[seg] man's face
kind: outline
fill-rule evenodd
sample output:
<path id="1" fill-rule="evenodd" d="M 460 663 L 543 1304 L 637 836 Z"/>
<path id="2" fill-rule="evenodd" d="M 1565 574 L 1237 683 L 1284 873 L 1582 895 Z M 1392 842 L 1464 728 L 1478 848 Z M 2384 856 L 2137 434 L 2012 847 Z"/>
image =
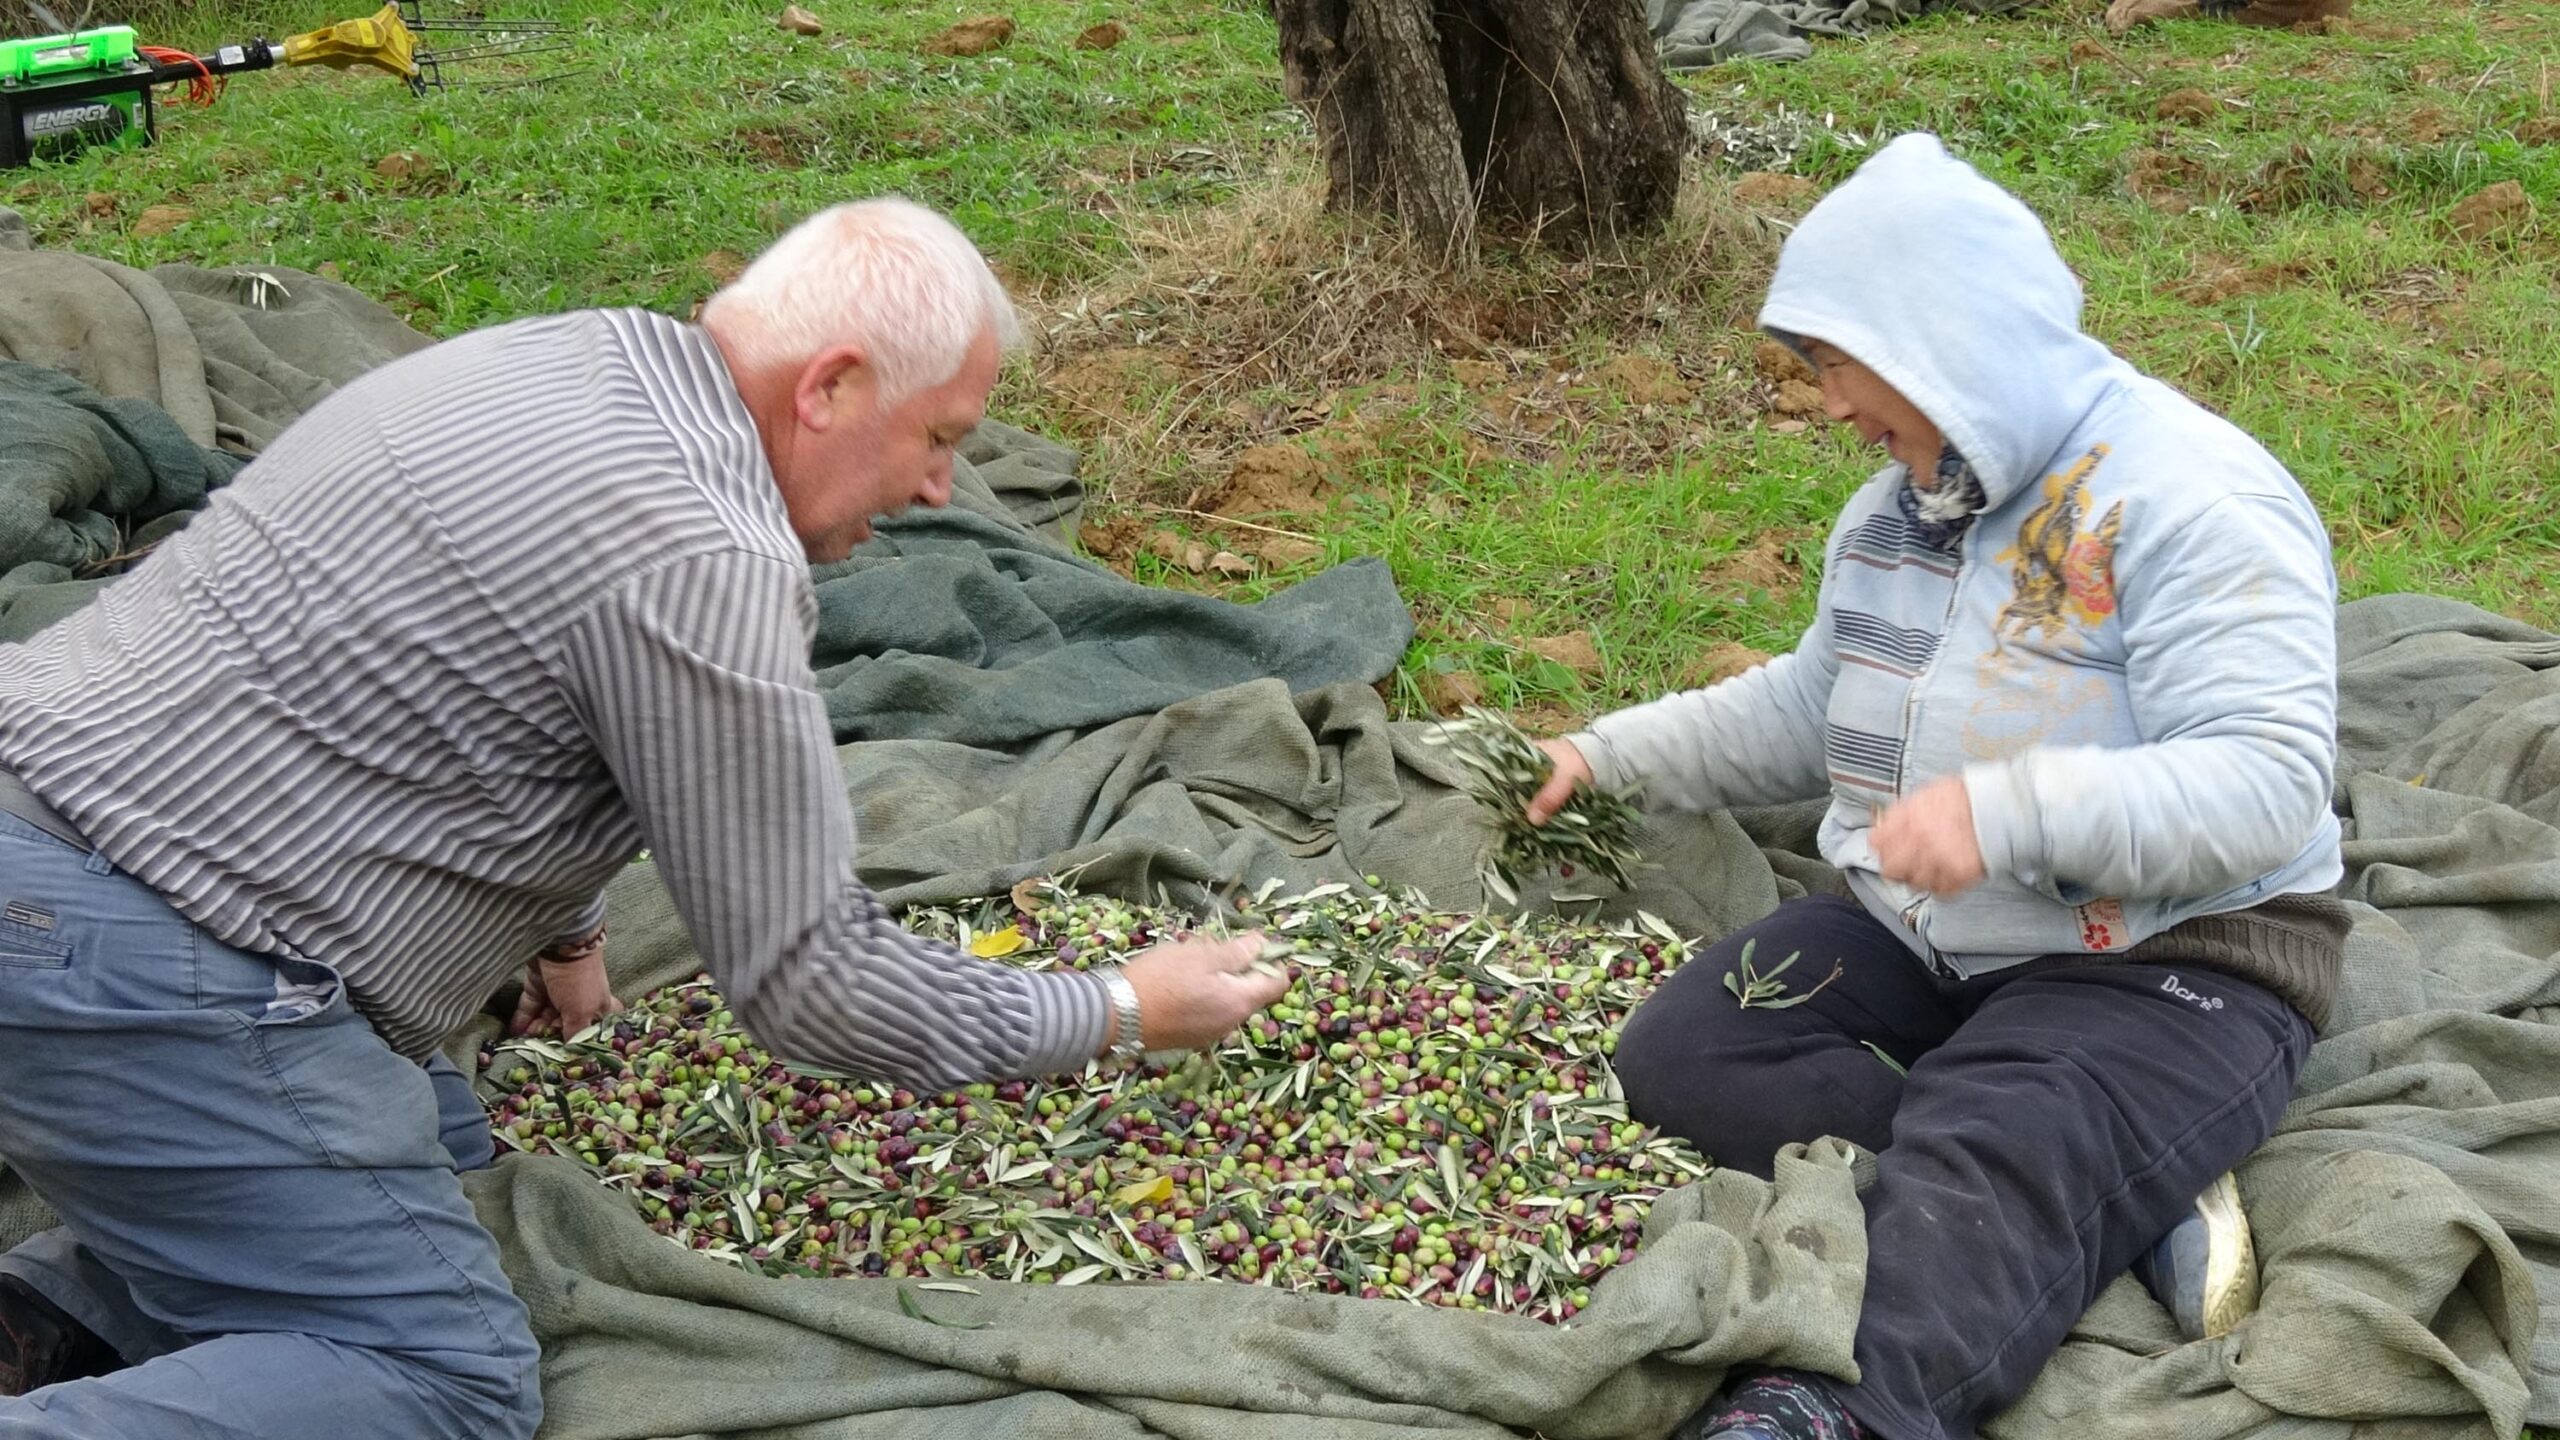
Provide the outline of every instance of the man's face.
<path id="1" fill-rule="evenodd" d="M 891 407 L 878 406 L 874 372 L 853 352 L 831 350 L 805 368 L 794 397 L 793 434 L 776 474 L 792 524 L 813 564 L 840 561 L 871 534 L 871 520 L 920 503 L 938 508 L 950 500 L 955 445 L 979 423 L 998 374 L 1001 353 L 992 333 L 981 335 L 956 375 L 938 387 L 911 394 Z"/>
<path id="2" fill-rule="evenodd" d="M 1827 413 L 1836 421 L 1853 426 L 1868 444 L 1881 445 L 1897 460 L 1906 465 L 1924 488 L 1934 483 L 1944 441 L 1937 427 L 1912 403 L 1863 364 L 1826 342 L 1807 338 L 1803 348 L 1818 372 Z"/>

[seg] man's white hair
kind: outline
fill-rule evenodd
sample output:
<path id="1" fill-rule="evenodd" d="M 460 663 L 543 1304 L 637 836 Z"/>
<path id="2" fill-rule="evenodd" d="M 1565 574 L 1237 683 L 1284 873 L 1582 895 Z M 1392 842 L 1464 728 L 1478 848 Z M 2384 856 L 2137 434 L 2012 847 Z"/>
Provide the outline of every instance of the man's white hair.
<path id="1" fill-rule="evenodd" d="M 910 200 L 888 197 L 835 205 L 795 225 L 705 305 L 701 320 L 747 365 L 796 367 L 835 345 L 859 345 L 875 375 L 880 403 L 889 405 L 947 382 L 958 373 L 980 335 L 992 330 L 1003 348 L 1019 343 L 1020 326 L 1004 289 L 974 245 L 948 218 Z"/>

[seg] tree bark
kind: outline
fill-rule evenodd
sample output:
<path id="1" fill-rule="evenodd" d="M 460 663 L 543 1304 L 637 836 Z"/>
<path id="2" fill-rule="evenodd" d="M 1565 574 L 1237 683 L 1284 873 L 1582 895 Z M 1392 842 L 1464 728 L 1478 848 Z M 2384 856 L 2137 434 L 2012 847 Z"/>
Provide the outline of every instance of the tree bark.
<path id="1" fill-rule="evenodd" d="M 1479 225 L 1577 246 L 1659 224 L 1670 212 L 1688 139 L 1681 94 L 1662 71 L 1638 0 L 1273 0 L 1286 90 L 1312 116 L 1328 172 L 1330 204 L 1394 214 L 1419 241 L 1451 257 L 1472 247 Z"/>

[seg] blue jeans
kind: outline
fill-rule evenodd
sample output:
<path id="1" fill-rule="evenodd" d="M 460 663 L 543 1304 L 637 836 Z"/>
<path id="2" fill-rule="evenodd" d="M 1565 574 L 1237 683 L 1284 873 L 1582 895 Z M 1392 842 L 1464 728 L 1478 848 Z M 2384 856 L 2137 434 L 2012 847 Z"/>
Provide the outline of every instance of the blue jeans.
<path id="1" fill-rule="evenodd" d="M 217 942 L 108 862 L 0 811 L 0 1154 L 67 1223 L 0 1257 L 0 1265 L 114 1345 L 132 1368 L 0 1400 L 0 1440 L 152 1440 L 173 1436 L 289 1440 L 362 1434 L 387 1440 L 524 1440 L 540 1421 L 536 1342 L 456 1172 L 488 1161 L 493 1141 L 461 1075 L 445 1064 L 424 1068 L 390 1050 L 352 1006 L 327 966 L 240 951 Z"/>

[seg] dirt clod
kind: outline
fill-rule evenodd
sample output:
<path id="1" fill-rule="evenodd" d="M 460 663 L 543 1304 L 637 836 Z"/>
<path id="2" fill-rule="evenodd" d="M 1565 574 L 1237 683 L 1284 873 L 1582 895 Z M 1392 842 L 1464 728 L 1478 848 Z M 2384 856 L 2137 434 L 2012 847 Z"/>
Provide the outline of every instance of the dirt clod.
<path id="1" fill-rule="evenodd" d="M 1591 631 L 1575 630 L 1554 636 L 1534 638 L 1527 641 L 1527 648 L 1544 658 L 1565 666 L 1579 676 L 1588 677 L 1598 676 L 1604 666 Z"/>
<path id="2" fill-rule="evenodd" d="M 2481 240 L 2519 232 L 2534 218 L 2535 206 L 2517 181 L 2506 180 L 2484 188 L 2455 205 L 2447 217 L 2452 229 L 2465 239 Z"/>
<path id="3" fill-rule="evenodd" d="M 1744 174 L 1735 183 L 1733 195 L 1736 202 L 1751 209 L 1786 215 L 1798 214 L 1812 206 L 1821 197 L 1820 187 L 1805 177 L 1773 172 L 1757 171 Z"/>
<path id="4" fill-rule="evenodd" d="M 2136 150 L 2126 184 L 2135 197 L 2163 213 L 2179 216 L 2205 204 L 2209 177 L 2204 164 L 2194 159 L 2152 149 Z"/>
<path id="5" fill-rule="evenodd" d="M 1015 34 L 1015 21 L 1007 16 L 983 16 L 957 23 L 926 41 L 923 48 L 925 54 L 960 57 L 972 57 L 985 54 L 1005 44 Z"/>
<path id="6" fill-rule="evenodd" d="M 145 208 L 136 219 L 132 233 L 136 238 L 150 238 L 170 233 L 193 218 L 193 211 L 187 207 L 175 205 L 159 205 Z"/>
<path id="7" fill-rule="evenodd" d="M 1073 43 L 1075 49 L 1090 51 L 1106 51 L 1114 48 L 1127 39 L 1129 32 L 1127 26 L 1116 20 L 1106 20 L 1089 27 L 1078 34 Z"/>
<path id="8" fill-rule="evenodd" d="M 1756 346 L 1753 359 L 1755 371 L 1764 381 L 1775 382 L 1794 380 L 1812 384 L 1819 379 L 1812 369 L 1794 349 L 1774 339 L 1763 339 Z"/>
<path id="9" fill-rule="evenodd" d="M 1824 414 L 1823 395 L 1818 385 L 1797 379 L 1787 379 L 1779 382 L 1770 408 L 1772 412 L 1783 417 L 1810 418 Z"/>
<path id="10" fill-rule="evenodd" d="M 1191 574 L 1199 574 L 1209 570 L 1215 552 L 1206 544 L 1186 538 L 1175 531 L 1160 529 L 1149 535 L 1144 544 L 1144 552 Z"/>
<path id="11" fill-rule="evenodd" d="M 1657 358 L 1643 355 L 1624 355 L 1593 371 L 1592 379 L 1609 393 L 1630 404 L 1640 405 L 1686 406 L 1695 398 L 1694 387 L 1670 364 Z"/>
<path id="12" fill-rule="evenodd" d="M 1733 642 L 1717 642 L 1683 668 L 1679 683 L 1682 689 L 1703 688 L 1748 671 L 1768 661 L 1771 657 L 1765 652 Z"/>
<path id="13" fill-rule="evenodd" d="M 2154 108 L 2156 117 L 2164 122 L 2186 124 L 2206 124 L 2218 117 L 2222 108 L 2211 94 L 2199 88 L 2188 87 L 2172 91 L 2160 97 Z"/>
<path id="14" fill-rule="evenodd" d="M 1792 590 L 1801 579 L 1800 569 L 1786 557 L 1786 541 L 1779 536 L 1763 535 L 1744 548 L 1708 559 L 1701 568 L 1701 581 L 1710 591 L 1720 593 L 1764 591 L 1776 594 Z M 1712 517 L 1702 529 L 1718 524 Z"/>
<path id="15" fill-rule="evenodd" d="M 1321 544 L 1292 536 L 1264 536 L 1257 538 L 1253 546 L 1267 566 L 1276 569 L 1286 569 L 1320 560 L 1326 552 Z"/>
<path id="16" fill-rule="evenodd" d="M 1249 447 L 1238 455 L 1226 481 L 1201 506 L 1217 514 L 1237 518 L 1323 511 L 1335 497 L 1323 466 L 1296 445 L 1272 444 Z"/>
<path id="17" fill-rule="evenodd" d="M 2300 259 L 2242 267 L 2225 261 L 2209 261 L 2177 291 L 2180 297 L 2193 303 L 2210 304 L 2241 297 L 2272 293 L 2302 283 L 2310 277 L 2314 268 Z"/>
<path id="18" fill-rule="evenodd" d="M 803 36 L 815 36 L 823 33 L 824 25 L 812 12 L 796 4 L 784 6 L 776 21 L 777 28 Z"/>
<path id="19" fill-rule="evenodd" d="M 1070 411 L 1070 429 L 1089 432 L 1097 423 L 1121 419 L 1146 410 L 1155 394 L 1178 381 L 1182 372 L 1175 356 L 1157 348 L 1121 346 L 1088 353 L 1066 361 L 1046 377 L 1046 386 Z"/>
<path id="20" fill-rule="evenodd" d="M 1468 707 L 1483 705 L 1485 697 L 1483 685 L 1479 677 L 1469 670 L 1436 671 L 1426 670 L 1419 676 L 1418 685 L 1425 703 L 1437 714 L 1452 715 Z"/>

